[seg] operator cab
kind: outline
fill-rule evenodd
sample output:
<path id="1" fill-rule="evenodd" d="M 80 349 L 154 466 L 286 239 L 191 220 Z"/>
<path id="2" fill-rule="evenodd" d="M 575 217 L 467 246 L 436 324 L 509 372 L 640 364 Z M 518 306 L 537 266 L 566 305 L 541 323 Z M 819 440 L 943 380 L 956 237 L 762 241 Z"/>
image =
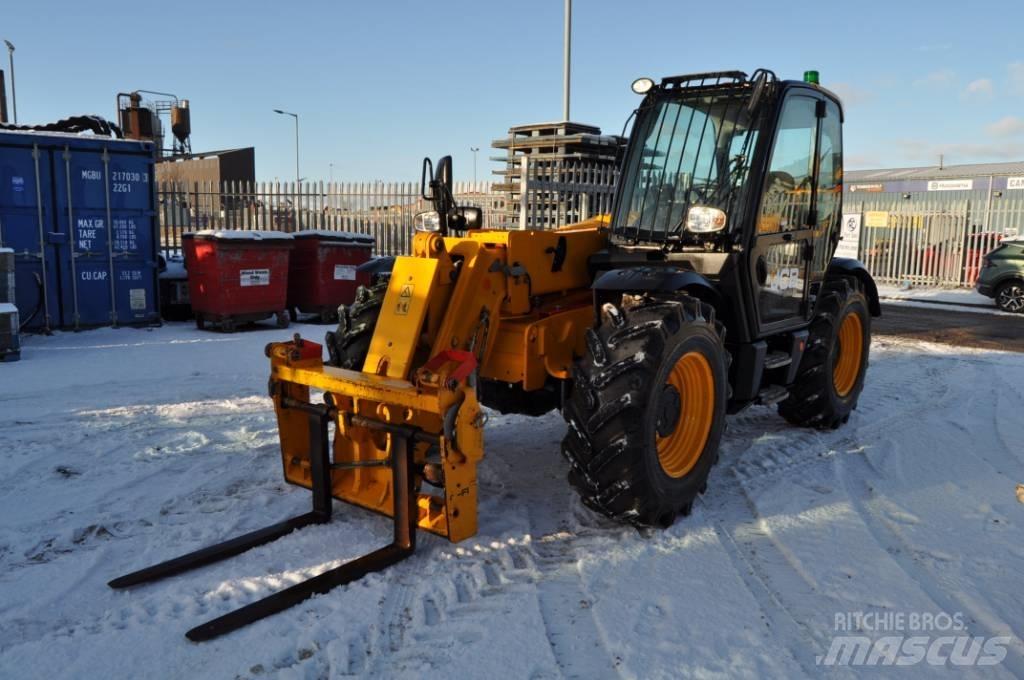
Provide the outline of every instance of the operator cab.
<path id="1" fill-rule="evenodd" d="M 836 95 L 818 85 L 817 71 L 806 72 L 804 81 L 779 81 L 771 71 L 757 70 L 749 77 L 739 70 L 668 77 L 657 84 L 645 78 L 634 81 L 634 91 L 643 94 L 624 159 L 610 227 L 612 249 L 593 258 L 595 270 L 634 265 L 640 261 L 699 273 L 730 305 L 721 311 L 735 339 L 746 340 L 805 324 L 813 312 L 811 303 L 837 243 L 841 204 L 842 174 L 841 106 Z"/>

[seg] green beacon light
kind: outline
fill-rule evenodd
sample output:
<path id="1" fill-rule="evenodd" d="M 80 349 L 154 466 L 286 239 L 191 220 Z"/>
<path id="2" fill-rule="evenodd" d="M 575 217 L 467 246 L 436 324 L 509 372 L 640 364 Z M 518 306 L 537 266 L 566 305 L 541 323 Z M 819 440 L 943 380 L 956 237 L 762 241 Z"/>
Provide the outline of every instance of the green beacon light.
<path id="1" fill-rule="evenodd" d="M 809 70 L 804 72 L 803 80 L 807 83 L 818 85 L 820 84 L 819 77 L 819 72 L 816 70 Z"/>

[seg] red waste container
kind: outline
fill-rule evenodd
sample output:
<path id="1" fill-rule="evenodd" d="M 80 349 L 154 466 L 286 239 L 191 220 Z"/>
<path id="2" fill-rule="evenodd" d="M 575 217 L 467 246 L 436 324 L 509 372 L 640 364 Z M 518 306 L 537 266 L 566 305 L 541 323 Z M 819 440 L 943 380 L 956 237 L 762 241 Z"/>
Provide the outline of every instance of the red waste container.
<path id="1" fill-rule="evenodd" d="M 203 329 L 207 322 L 218 324 L 223 331 L 231 332 L 241 323 L 256 321 L 275 316 L 279 327 L 288 327 L 289 320 L 286 309 L 289 256 L 295 242 L 290 234 L 275 231 L 206 230 L 182 235 L 192 308 L 198 328 Z"/>
<path id="2" fill-rule="evenodd" d="M 352 304 L 358 285 L 369 285 L 369 277 L 356 272 L 358 266 L 370 260 L 375 242 L 373 237 L 365 234 L 319 230 L 307 230 L 294 233 L 295 247 L 292 253 L 289 267 L 288 306 L 294 315 L 297 311 L 319 315 L 322 322 L 337 321 L 337 310 L 340 304 Z"/>

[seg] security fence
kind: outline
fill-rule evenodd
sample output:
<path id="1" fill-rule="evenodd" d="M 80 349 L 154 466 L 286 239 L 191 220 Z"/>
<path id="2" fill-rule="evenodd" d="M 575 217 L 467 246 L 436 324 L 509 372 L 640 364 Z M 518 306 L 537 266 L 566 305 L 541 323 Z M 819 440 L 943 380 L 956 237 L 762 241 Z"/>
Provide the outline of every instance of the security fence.
<path id="1" fill-rule="evenodd" d="M 377 239 L 377 254 L 405 254 L 410 251 L 415 213 L 431 209 L 430 202 L 421 198 L 419 182 L 377 182 L 354 183 L 312 182 L 299 184 L 274 182 L 160 183 L 157 188 L 161 247 L 169 253 L 180 253 L 182 233 L 206 229 L 295 231 L 313 229 L 371 234 Z M 491 182 L 457 182 L 452 189 L 458 205 L 482 208 L 484 228 L 503 229 L 547 229 L 610 211 L 615 178 L 614 172 L 580 163 L 564 166 L 559 173 L 531 165 L 517 185 L 516 204 L 511 204 L 512 194 L 500 191 Z"/>
<path id="2" fill-rule="evenodd" d="M 1024 219 L 1024 199 L 1008 198 L 910 200 L 901 198 L 845 201 L 844 216 L 861 215 L 859 248 L 860 258 L 878 282 L 899 285 L 966 287 L 973 286 L 978 276 L 984 255 L 994 249 L 1003 238 L 1014 237 L 1019 234 L 1019 226 Z"/>

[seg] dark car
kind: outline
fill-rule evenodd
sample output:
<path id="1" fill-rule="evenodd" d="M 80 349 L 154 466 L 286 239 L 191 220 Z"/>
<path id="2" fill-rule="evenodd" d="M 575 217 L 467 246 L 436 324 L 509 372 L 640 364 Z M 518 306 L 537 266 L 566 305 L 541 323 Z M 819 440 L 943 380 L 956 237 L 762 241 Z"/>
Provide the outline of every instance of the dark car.
<path id="1" fill-rule="evenodd" d="M 998 307 L 1007 312 L 1024 313 L 1024 239 L 1004 240 L 998 247 L 983 258 L 983 265 L 977 280 L 977 288 L 978 292 L 994 299 Z"/>

